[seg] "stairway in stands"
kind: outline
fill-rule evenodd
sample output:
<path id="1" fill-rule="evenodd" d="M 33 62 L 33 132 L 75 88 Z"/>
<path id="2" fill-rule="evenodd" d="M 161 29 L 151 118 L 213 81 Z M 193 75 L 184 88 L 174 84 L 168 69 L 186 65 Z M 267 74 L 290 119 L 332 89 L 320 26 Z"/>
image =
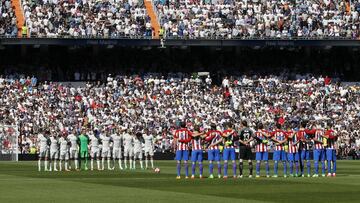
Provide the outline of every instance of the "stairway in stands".
<path id="1" fill-rule="evenodd" d="M 153 8 L 152 0 L 145 0 L 145 6 L 148 14 L 151 19 L 151 26 L 154 28 L 155 36 L 154 38 L 157 39 L 159 38 L 159 35 L 160 25 L 158 20 L 157 17 L 155 10 L 154 6 Z"/>
<path id="2" fill-rule="evenodd" d="M 21 6 L 21 0 L 11 0 L 12 5 L 15 9 L 15 13 L 17 21 L 18 33 L 18 37 L 21 37 L 22 33 L 21 35 L 21 29 L 25 22 L 24 14 Z"/>

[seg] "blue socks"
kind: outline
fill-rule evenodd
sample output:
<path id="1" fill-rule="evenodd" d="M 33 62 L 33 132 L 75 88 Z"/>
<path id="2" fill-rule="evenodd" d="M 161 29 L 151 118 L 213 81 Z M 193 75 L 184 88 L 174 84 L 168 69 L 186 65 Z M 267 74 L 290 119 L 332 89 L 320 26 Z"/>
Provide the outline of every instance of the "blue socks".
<path id="1" fill-rule="evenodd" d="M 192 163 L 192 175 L 195 175 L 196 169 L 196 163 Z M 203 165 L 200 161 L 199 166 L 199 167 L 200 175 L 204 174 L 203 173 Z"/>
<path id="2" fill-rule="evenodd" d="M 228 172 L 227 174 L 228 170 L 228 162 L 224 162 L 224 176 L 228 176 Z"/>
<path id="3" fill-rule="evenodd" d="M 328 167 L 328 173 L 336 173 L 336 169 L 337 165 L 336 164 L 336 160 L 334 161 L 333 162 L 333 166 L 331 169 L 331 163 L 332 161 L 328 161 L 327 163 Z"/>
<path id="4" fill-rule="evenodd" d="M 260 175 L 260 162 L 257 162 L 256 165 L 256 175 Z"/>
<path id="5" fill-rule="evenodd" d="M 296 174 L 299 174 L 299 162 L 297 161 L 295 162 L 296 168 Z"/>
<path id="6" fill-rule="evenodd" d="M 213 162 L 209 163 L 209 172 L 211 176 L 213 173 L 213 163 L 211 163 Z"/>
<path id="7" fill-rule="evenodd" d="M 318 174 L 318 168 L 319 170 L 318 161 L 314 161 L 315 173 L 316 174 Z"/>
<path id="8" fill-rule="evenodd" d="M 308 174 L 311 174 L 311 165 L 310 160 L 307 160 L 307 170 Z"/>
<path id="9" fill-rule="evenodd" d="M 293 164 L 294 166 L 293 161 L 290 161 L 289 166 L 290 170 L 290 174 L 293 174 L 293 166 L 294 168 Z"/>
<path id="10" fill-rule="evenodd" d="M 285 161 L 283 161 L 283 167 L 284 175 L 288 174 L 287 173 L 287 162 Z"/>
<path id="11" fill-rule="evenodd" d="M 274 164 L 274 174 L 277 175 L 278 175 L 278 161 L 275 161 Z"/>
<path id="12" fill-rule="evenodd" d="M 179 163 L 177 163 L 177 176 L 180 176 L 181 164 Z"/>
<path id="13" fill-rule="evenodd" d="M 235 161 L 233 164 L 233 176 L 236 176 L 236 172 L 237 166 Z"/>
<path id="14" fill-rule="evenodd" d="M 184 164 L 185 168 L 185 175 L 188 176 L 188 163 L 187 162 Z"/>

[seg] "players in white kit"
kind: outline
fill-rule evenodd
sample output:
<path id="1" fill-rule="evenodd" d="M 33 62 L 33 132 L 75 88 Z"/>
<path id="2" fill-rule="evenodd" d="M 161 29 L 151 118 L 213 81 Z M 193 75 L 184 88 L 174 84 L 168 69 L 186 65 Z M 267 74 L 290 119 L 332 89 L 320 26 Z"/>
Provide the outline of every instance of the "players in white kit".
<path id="1" fill-rule="evenodd" d="M 123 170 L 122 163 L 122 139 L 121 130 L 119 129 L 113 129 L 113 134 L 112 132 L 111 138 L 113 142 L 113 147 L 112 152 L 114 163 L 114 167 L 113 167 L 115 170 L 116 160 L 118 160 L 119 169 L 122 170 Z"/>
<path id="2" fill-rule="evenodd" d="M 52 165 L 54 171 L 58 171 L 57 166 L 57 161 L 59 157 L 59 151 L 58 140 L 57 135 L 54 130 L 51 131 L 50 142 L 50 157 L 51 163 L 50 161 L 50 166 L 49 170 L 52 171 Z"/>
<path id="3" fill-rule="evenodd" d="M 74 160 L 74 166 L 75 170 L 79 170 L 78 166 L 79 148 L 78 143 L 78 139 L 77 135 L 76 130 L 73 130 L 71 134 L 68 135 L 67 139 L 70 143 L 70 147 L 69 154 L 70 159 Z M 69 167 L 70 168 L 71 168 L 70 164 Z"/>
<path id="4" fill-rule="evenodd" d="M 59 138 L 60 149 L 59 164 L 59 170 L 62 171 L 62 162 L 65 161 L 64 165 L 64 169 L 65 171 L 69 171 L 68 167 L 69 153 L 68 141 L 65 133 L 64 135 L 63 133 L 62 137 Z"/>
<path id="5" fill-rule="evenodd" d="M 100 155 L 99 138 L 97 132 L 98 131 L 94 132 L 90 131 L 88 134 L 90 139 L 90 147 L 91 165 L 91 170 L 95 169 L 94 168 L 94 162 L 93 164 L 95 157 L 97 161 L 97 169 L 100 170 L 101 170 L 100 165 Z"/>
<path id="6" fill-rule="evenodd" d="M 133 147 L 134 137 L 130 134 L 131 130 L 127 130 L 123 135 L 124 153 L 124 168 L 127 169 L 127 160 L 129 159 L 130 166 L 128 167 L 131 169 L 132 169 L 133 163 L 133 158 L 132 160 L 133 154 Z"/>
<path id="7" fill-rule="evenodd" d="M 38 171 L 41 171 L 41 161 L 43 158 L 44 162 L 44 171 L 48 171 L 48 165 L 49 147 L 49 140 L 47 136 L 47 135 L 42 134 L 42 132 L 41 132 L 38 134 L 37 143 L 39 154 L 38 167 Z M 41 129 L 40 131 L 42 131 Z"/>
<path id="8" fill-rule="evenodd" d="M 134 138 L 133 140 L 134 145 L 133 148 L 134 152 L 134 156 L 133 169 L 136 169 L 136 160 L 138 159 L 140 163 L 140 168 L 143 169 L 143 155 L 142 146 L 143 140 L 142 133 L 138 132 Z"/>
<path id="9" fill-rule="evenodd" d="M 151 168 L 154 168 L 153 156 L 154 154 L 154 138 L 153 134 L 147 130 L 135 134 L 132 129 L 121 127 L 108 126 L 103 128 L 91 130 L 87 133 L 90 141 L 88 146 L 90 150 L 89 152 L 91 159 L 91 170 L 94 170 L 94 161 L 96 158 L 97 166 L 97 170 L 105 170 L 105 160 L 107 160 L 107 170 L 114 170 L 116 167 L 116 160 L 118 160 L 118 167 L 120 170 L 127 169 L 136 169 L 136 160 L 139 160 L 140 168 L 144 170 L 143 161 L 144 152 L 146 157 L 145 168 L 148 168 L 148 160 L 150 160 Z M 39 132 L 37 140 L 37 144 L 39 153 L 38 166 L 38 170 L 41 171 L 41 161 L 44 160 L 44 171 L 69 171 L 72 169 L 79 170 L 79 142 L 78 133 L 74 128 L 68 136 L 65 131 L 58 134 L 53 130 L 47 131 L 43 134 Z M 72 168 L 69 159 L 74 160 L 74 168 Z M 124 167 L 122 164 L 122 159 L 124 156 Z M 112 166 L 111 158 L 114 162 L 114 165 Z M 59 158 L 59 169 L 57 162 Z M 48 159 L 52 160 L 49 164 Z M 127 163 L 129 159 L 129 166 Z"/>
<path id="10" fill-rule="evenodd" d="M 102 151 L 101 155 L 102 159 L 101 166 L 101 170 L 104 170 L 105 166 L 104 168 L 105 157 L 107 161 L 107 168 L 108 170 L 112 170 L 112 167 L 110 165 L 111 154 L 110 145 L 111 138 L 110 136 L 110 132 L 108 128 L 103 135 L 100 136 L 102 144 Z"/>
<path id="11" fill-rule="evenodd" d="M 146 129 L 144 135 L 143 133 L 144 145 L 145 163 L 145 168 L 148 169 L 148 158 L 150 158 L 151 168 L 154 169 L 154 164 L 153 160 L 154 152 L 154 135 L 147 130 Z"/>

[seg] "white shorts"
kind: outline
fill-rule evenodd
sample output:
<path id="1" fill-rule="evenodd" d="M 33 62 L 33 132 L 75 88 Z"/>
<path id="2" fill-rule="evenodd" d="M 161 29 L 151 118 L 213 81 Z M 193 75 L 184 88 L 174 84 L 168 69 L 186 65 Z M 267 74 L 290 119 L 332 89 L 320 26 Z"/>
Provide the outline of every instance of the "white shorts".
<path id="1" fill-rule="evenodd" d="M 142 159 L 143 158 L 143 154 L 141 149 L 140 151 L 134 151 L 134 158 L 137 159 Z"/>
<path id="2" fill-rule="evenodd" d="M 68 151 L 60 151 L 60 160 L 69 160 L 69 155 Z"/>
<path id="3" fill-rule="evenodd" d="M 91 148 L 91 153 L 90 154 L 91 158 L 96 158 L 94 157 L 99 158 L 100 156 L 100 149 L 98 148 Z"/>
<path id="4" fill-rule="evenodd" d="M 79 154 L 79 150 L 78 149 L 74 149 L 70 148 L 70 158 L 73 159 L 78 159 Z"/>
<path id="5" fill-rule="evenodd" d="M 103 149 L 101 154 L 103 158 L 111 158 L 111 153 L 110 149 Z"/>
<path id="6" fill-rule="evenodd" d="M 152 147 L 150 148 L 145 148 L 144 153 L 145 151 L 145 156 L 154 156 L 154 151 Z"/>
<path id="7" fill-rule="evenodd" d="M 57 150 L 50 150 L 50 159 L 58 159 L 59 157 L 59 151 Z"/>
<path id="8" fill-rule="evenodd" d="M 49 150 L 47 149 L 40 149 L 39 156 L 39 158 L 48 158 L 49 156 Z"/>
<path id="9" fill-rule="evenodd" d="M 124 148 L 124 157 L 133 156 L 133 148 Z"/>
<path id="10" fill-rule="evenodd" d="M 112 151 L 113 155 L 114 160 L 115 159 L 119 158 L 117 159 L 121 159 L 122 157 L 121 148 L 117 148 L 119 149 L 113 149 L 113 153 Z"/>

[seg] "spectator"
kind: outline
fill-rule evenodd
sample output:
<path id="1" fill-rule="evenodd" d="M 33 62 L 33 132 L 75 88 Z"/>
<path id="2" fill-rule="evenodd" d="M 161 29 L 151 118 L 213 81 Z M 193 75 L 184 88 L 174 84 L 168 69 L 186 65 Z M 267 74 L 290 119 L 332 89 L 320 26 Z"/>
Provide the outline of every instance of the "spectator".
<path id="1" fill-rule="evenodd" d="M 18 32 L 18 29 L 16 23 L 17 23 L 15 13 L 10 0 L 4 0 L 0 1 L 0 37 L 16 37 Z"/>
<path id="2" fill-rule="evenodd" d="M 29 28 L 30 35 L 36 37 L 95 37 L 114 38 L 129 37 L 134 38 L 146 36 L 146 23 L 150 21 L 147 17 L 146 9 L 144 7 L 143 1 L 117 0 L 112 0 L 98 1 L 94 0 L 64 1 L 36 1 L 23 0 L 23 8 L 25 15 L 26 23 Z"/>

